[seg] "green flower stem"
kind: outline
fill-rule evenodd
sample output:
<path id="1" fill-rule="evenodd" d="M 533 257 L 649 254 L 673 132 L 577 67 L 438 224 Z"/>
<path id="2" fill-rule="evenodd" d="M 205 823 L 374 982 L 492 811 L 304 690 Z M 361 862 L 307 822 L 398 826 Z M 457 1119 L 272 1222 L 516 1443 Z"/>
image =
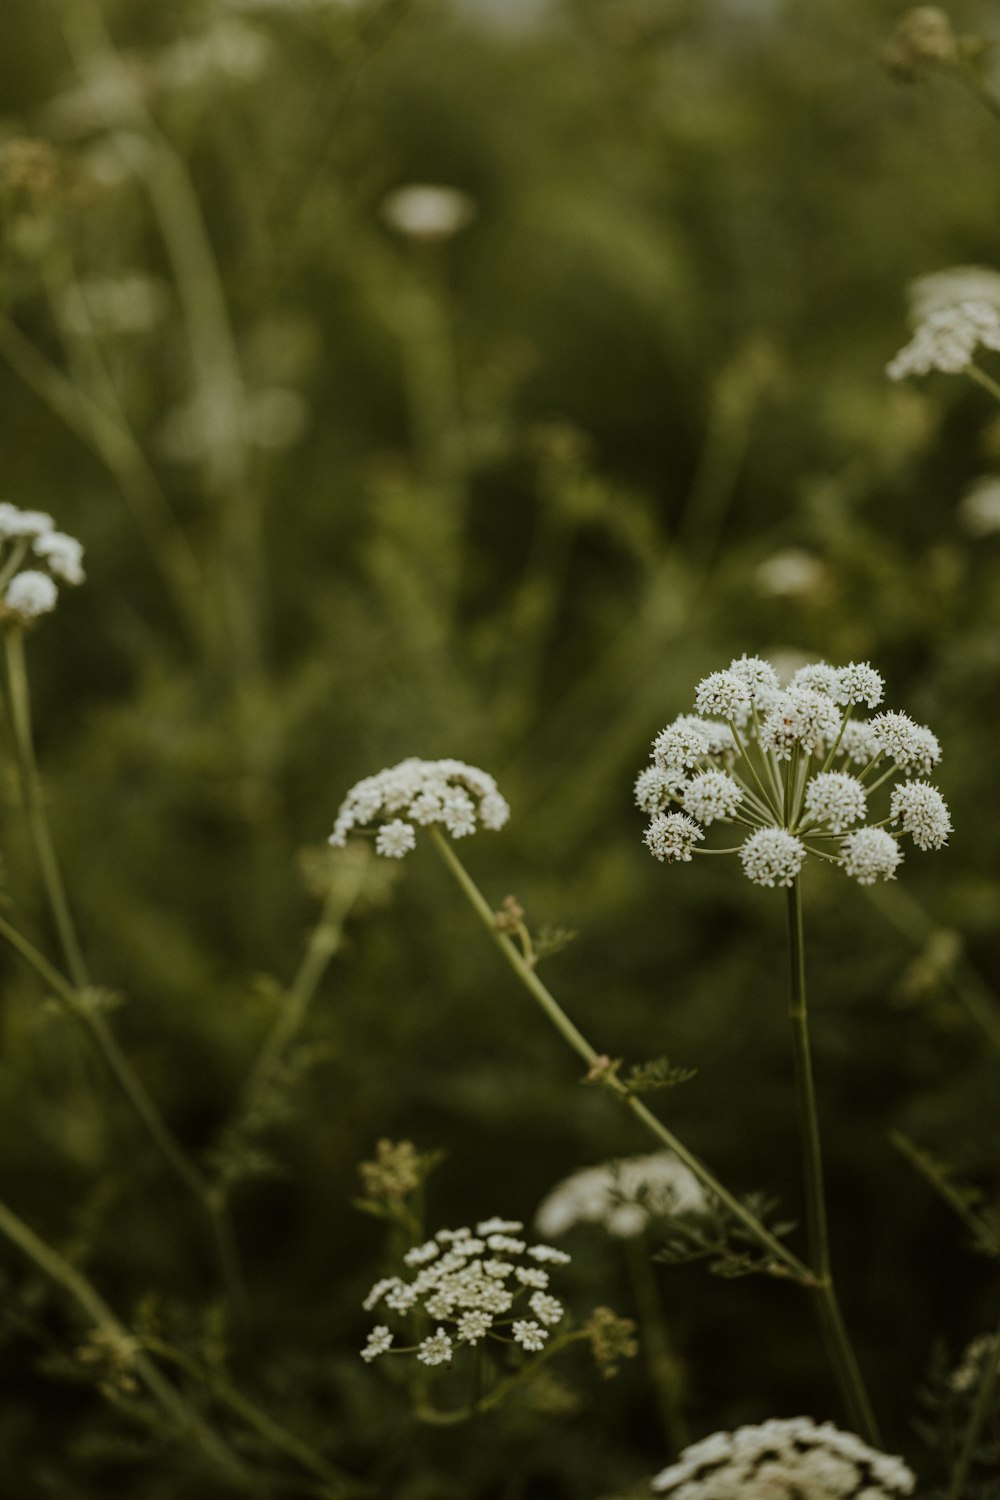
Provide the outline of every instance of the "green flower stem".
<path id="1" fill-rule="evenodd" d="M 766 788 L 749 756 L 747 749 L 736 725 L 735 721 L 731 721 L 730 728 L 739 753 L 759 791 L 766 809 L 771 813 L 776 813 L 780 804 L 780 797 L 778 804 L 772 799 L 779 794 L 778 786 L 773 786 L 771 792 Z"/>
<path id="2" fill-rule="evenodd" d="M 4 1204 L 0 1201 L 0 1232 L 15 1245 L 47 1276 L 63 1287 L 99 1329 L 107 1329 L 128 1343 L 138 1343 L 102 1299 L 90 1281 L 75 1267 L 42 1240 Z M 163 1376 L 155 1364 L 137 1348 L 133 1362 L 136 1371 L 157 1403 L 177 1429 L 219 1470 L 246 1489 L 255 1488 L 252 1476 L 237 1456 Z"/>
<path id="3" fill-rule="evenodd" d="M 456 1425 L 469 1420 L 474 1416 L 484 1414 L 502 1403 L 513 1390 L 535 1374 L 542 1366 L 570 1345 L 589 1337 L 587 1330 L 580 1329 L 566 1332 L 554 1338 L 532 1362 L 499 1382 L 489 1393 L 468 1406 L 447 1410 L 438 1409 L 424 1399 L 415 1404 L 414 1414 L 419 1420 L 432 1425 Z"/>
<path id="4" fill-rule="evenodd" d="M 53 967 L 39 950 L 0 914 L 0 937 L 35 971 L 56 997 L 87 1030 L 93 1042 L 135 1113 L 174 1173 L 197 1200 L 207 1215 L 224 1282 L 234 1309 L 243 1312 L 246 1298 L 235 1240 L 223 1202 L 186 1153 L 164 1120 L 103 1017 L 75 986 Z"/>
<path id="5" fill-rule="evenodd" d="M 24 651 L 23 630 L 14 624 L 3 628 L 4 657 L 8 702 L 23 799 L 31 838 L 67 967 L 77 989 L 86 988 L 90 983 L 77 936 L 46 815 L 34 748 L 27 674 Z"/>
<path id="6" fill-rule="evenodd" d="M 220 1373 L 206 1367 L 182 1351 L 158 1338 L 144 1335 L 140 1341 L 148 1351 L 178 1366 L 204 1386 L 206 1390 L 250 1426 L 275 1449 L 296 1460 L 301 1466 L 333 1487 L 329 1494 L 368 1493 L 365 1488 L 333 1467 L 309 1444 L 290 1432 L 236 1388 Z"/>
<path id="7" fill-rule="evenodd" d="M 660 1419 L 671 1455 L 675 1456 L 689 1443 L 690 1435 L 683 1413 L 684 1382 L 682 1366 L 672 1347 L 645 1235 L 628 1237 L 624 1246 L 651 1384 L 657 1396 Z"/>
<path id="8" fill-rule="evenodd" d="M 811 1286 L 816 1283 L 813 1273 L 712 1175 L 709 1169 L 680 1142 L 673 1134 L 607 1067 L 607 1059 L 597 1052 L 573 1023 L 512 940 L 497 928 L 493 911 L 446 839 L 437 828 L 431 828 L 431 835 L 442 858 L 504 957 L 526 989 L 570 1046 L 597 1076 L 602 1076 L 607 1086 L 660 1142 L 677 1156 L 752 1238 L 774 1257 L 775 1267 L 801 1284 Z"/>
<path id="9" fill-rule="evenodd" d="M 854 705 L 848 703 L 837 735 L 821 768 L 820 774 L 824 774 L 830 771 L 839 749 L 848 724 L 853 714 Z"/>
<path id="10" fill-rule="evenodd" d="M 823 1175 L 821 1145 L 807 1019 L 801 886 L 797 878 L 788 889 L 788 917 L 791 965 L 790 1008 L 806 1203 L 806 1221 L 810 1262 L 816 1274 L 813 1291 L 828 1352 L 846 1408 L 855 1430 L 875 1446 L 880 1446 L 879 1431 L 840 1311 L 832 1276 Z"/>
<path id="11" fill-rule="evenodd" d="M 946 1500 L 962 1500 L 978 1443 L 987 1419 L 995 1405 L 994 1397 L 1000 1383 L 1000 1326 L 998 1326 L 993 1342 L 993 1347 L 987 1355 L 971 1415 L 964 1436 L 948 1490 Z"/>
<path id="12" fill-rule="evenodd" d="M 341 941 L 345 922 L 363 886 L 366 871 L 360 864 L 346 890 L 337 882 L 332 883 L 310 937 L 300 965 L 287 992 L 280 1012 L 263 1044 L 243 1086 L 241 1105 L 245 1113 L 269 1084 L 293 1040 L 300 1030 L 318 986 Z"/>
<path id="13" fill-rule="evenodd" d="M 965 373 L 987 391 L 1000 401 L 1000 384 L 974 364 L 970 363 L 966 368 Z"/>

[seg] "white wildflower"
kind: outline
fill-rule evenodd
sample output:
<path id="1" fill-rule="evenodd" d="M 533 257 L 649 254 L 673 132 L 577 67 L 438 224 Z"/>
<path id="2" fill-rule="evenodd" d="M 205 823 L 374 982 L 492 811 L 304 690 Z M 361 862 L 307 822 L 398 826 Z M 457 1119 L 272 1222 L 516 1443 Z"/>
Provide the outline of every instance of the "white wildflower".
<path id="1" fill-rule="evenodd" d="M 374 1285 L 364 1300 L 362 1306 L 367 1311 L 371 1311 L 386 1293 L 402 1285 L 398 1277 L 383 1278 Z"/>
<path id="2" fill-rule="evenodd" d="M 869 721 L 850 719 L 845 726 L 840 742 L 840 751 L 851 763 L 862 766 L 868 765 L 880 752 L 874 732 Z"/>
<path id="3" fill-rule="evenodd" d="M 795 671 L 789 683 L 789 691 L 804 688 L 824 694 L 836 702 L 840 683 L 840 670 L 826 662 L 821 661 L 806 664 Z"/>
<path id="4" fill-rule="evenodd" d="M 424 1339 L 419 1346 L 417 1353 L 417 1359 L 425 1365 L 434 1366 L 449 1363 L 453 1356 L 453 1345 L 452 1340 L 444 1328 L 439 1327 L 434 1334 Z"/>
<path id="5" fill-rule="evenodd" d="M 839 833 L 865 817 L 867 798 L 864 786 L 856 777 L 840 772 L 818 773 L 805 788 L 804 809 L 812 821 L 827 826 L 833 833 Z"/>
<path id="6" fill-rule="evenodd" d="M 976 302 L 990 304 L 1000 312 L 1000 273 L 994 269 L 980 266 L 956 266 L 917 278 L 908 288 L 909 309 L 911 321 L 915 327 L 938 311 L 946 310 L 962 302 Z"/>
<path id="7" fill-rule="evenodd" d="M 903 856 L 896 840 L 883 829 L 866 827 L 848 834 L 841 842 L 839 862 L 847 874 L 863 885 L 873 885 L 877 879 L 892 879 Z"/>
<path id="8" fill-rule="evenodd" d="M 425 1264 L 437 1258 L 440 1253 L 440 1247 L 437 1241 L 431 1240 L 419 1246 L 413 1248 L 404 1254 L 402 1258 L 405 1264 L 411 1267 Z"/>
<path id="9" fill-rule="evenodd" d="M 644 1231 L 653 1220 L 706 1212 L 709 1204 L 699 1180 L 672 1152 L 666 1151 L 616 1161 L 577 1172 L 556 1186 L 542 1202 L 535 1219 L 537 1230 L 548 1237 L 558 1237 L 580 1222 L 602 1224 L 608 1232 L 620 1238 L 630 1238 Z"/>
<path id="10" fill-rule="evenodd" d="M 433 184 L 410 184 L 395 189 L 382 200 L 381 213 L 384 222 L 397 233 L 417 241 L 440 241 L 448 238 L 467 226 L 475 216 L 477 206 L 469 196 L 452 187 Z"/>
<path id="11" fill-rule="evenodd" d="M 696 766 L 701 758 L 710 753 L 712 734 L 708 723 L 695 716 L 682 716 L 666 727 L 653 742 L 653 757 L 655 765 L 666 772 L 675 772 L 689 770 Z"/>
<path id="12" fill-rule="evenodd" d="M 650 765 L 641 771 L 637 777 L 634 788 L 636 805 L 644 812 L 651 816 L 664 809 L 686 784 L 686 779 L 682 772 L 669 771 L 656 765 Z"/>
<path id="13" fill-rule="evenodd" d="M 537 1267 L 516 1267 L 515 1272 L 515 1277 L 520 1284 L 537 1290 L 543 1290 L 549 1285 L 549 1277 L 547 1272 Z"/>
<path id="14" fill-rule="evenodd" d="M 694 844 L 704 839 L 704 831 L 688 817 L 680 813 L 659 813 L 653 818 L 644 835 L 646 844 L 655 857 L 661 861 L 672 862 L 678 861 L 687 862 L 691 860 Z"/>
<path id="15" fill-rule="evenodd" d="M 556 1298 L 541 1291 L 535 1291 L 529 1299 L 529 1307 L 539 1321 L 543 1324 L 553 1326 L 563 1318 L 565 1311 L 563 1304 Z"/>
<path id="16" fill-rule="evenodd" d="M 723 771 L 709 770 L 693 778 L 684 789 L 682 802 L 685 812 L 706 825 L 721 819 L 733 819 L 743 799 L 744 791 L 734 777 Z"/>
<path id="17" fill-rule="evenodd" d="M 947 373 L 961 373 L 970 365 L 979 346 L 992 350 L 1000 350 L 1000 308 L 983 301 L 972 300 L 955 303 L 930 314 L 918 326 L 911 341 L 899 351 L 885 370 L 890 379 L 899 380 L 911 375 L 925 375 L 934 369 Z"/>
<path id="18" fill-rule="evenodd" d="M 402 820 L 396 819 L 385 824 L 379 829 L 375 842 L 376 852 L 382 856 L 392 858 L 402 858 L 415 847 L 416 839 L 413 825 Z"/>
<path id="19" fill-rule="evenodd" d="M 952 827 L 947 806 L 938 789 L 929 783 L 919 780 L 910 780 L 894 787 L 891 795 L 890 814 L 893 821 L 899 823 L 905 832 L 910 834 L 918 848 L 925 850 L 942 848 Z"/>
<path id="20" fill-rule="evenodd" d="M 812 754 L 825 737 L 835 735 L 839 729 L 841 716 L 831 699 L 825 694 L 810 688 L 798 686 L 790 688 L 778 698 L 768 713 L 760 730 L 759 741 L 764 748 L 774 752 L 779 759 L 789 759 L 797 746 Z"/>
<path id="21" fill-rule="evenodd" d="M 477 1235 L 486 1236 L 497 1233 L 507 1233 L 516 1234 L 524 1229 L 524 1224 L 520 1221 L 506 1220 L 496 1217 L 479 1222 L 476 1226 Z"/>
<path id="22" fill-rule="evenodd" d="M 695 695 L 695 706 L 698 713 L 717 716 L 725 720 L 744 721 L 749 714 L 751 705 L 751 697 L 746 683 L 731 671 L 716 671 L 698 683 Z"/>
<path id="23" fill-rule="evenodd" d="M 26 619 L 36 618 L 54 610 L 58 597 L 58 588 L 48 574 L 33 570 L 26 570 L 15 575 L 8 584 L 4 597 L 4 601 L 9 611 Z"/>
<path id="24" fill-rule="evenodd" d="M 42 532 L 33 541 L 33 552 L 46 562 L 52 574 L 63 581 L 76 587 L 86 581 L 82 563 L 84 548 L 77 539 L 60 531 Z"/>
<path id="25" fill-rule="evenodd" d="M 529 1257 L 540 1263 L 553 1264 L 568 1264 L 571 1258 L 567 1253 L 548 1245 L 540 1244 L 529 1248 L 527 1253 Z"/>
<path id="26" fill-rule="evenodd" d="M 784 829 L 773 827 L 765 827 L 752 834 L 741 847 L 740 856 L 745 875 L 753 882 L 768 887 L 790 887 L 800 871 L 807 853 L 804 843 Z"/>
<path id="27" fill-rule="evenodd" d="M 345 844 L 351 831 L 381 822 L 376 838 L 376 852 L 396 859 L 404 856 L 415 844 L 414 822 L 421 825 L 440 824 L 455 838 L 473 833 L 478 826 L 497 831 L 507 820 L 510 811 L 492 776 L 477 768 L 453 759 L 430 761 L 412 758 L 357 783 L 342 803 L 329 842 L 338 847 Z"/>
<path id="28" fill-rule="evenodd" d="M 369 1363 L 389 1350 L 395 1337 L 386 1325 L 378 1325 L 370 1332 L 366 1344 L 361 1351 L 361 1358 Z"/>
<path id="29" fill-rule="evenodd" d="M 0 538 L 32 538 L 54 530 L 54 523 L 52 517 L 39 511 L 22 510 L 8 502 L 0 502 Z"/>
<path id="30" fill-rule="evenodd" d="M 869 663 L 857 663 L 853 662 L 839 669 L 837 688 L 834 694 L 835 701 L 842 705 L 853 705 L 863 702 L 870 708 L 874 708 L 881 702 L 884 695 L 884 679 Z"/>
<path id="31" fill-rule="evenodd" d="M 512 1327 L 512 1335 L 515 1341 L 528 1352 L 538 1352 L 542 1350 L 549 1336 L 547 1331 L 535 1320 L 515 1320 Z"/>
<path id="32" fill-rule="evenodd" d="M 456 1331 L 456 1337 L 460 1342 L 474 1344 L 483 1339 L 489 1332 L 492 1327 L 493 1320 L 491 1315 L 479 1309 L 473 1309 L 463 1314 L 458 1321 Z"/>
<path id="33" fill-rule="evenodd" d="M 734 677 L 745 687 L 753 704 L 757 706 L 773 697 L 779 690 L 778 678 L 773 665 L 762 658 L 744 655 L 731 661 L 728 671 Z"/>
<path id="34" fill-rule="evenodd" d="M 731 1433 L 716 1433 L 682 1450 L 678 1460 L 652 1480 L 653 1492 L 676 1496 L 678 1500 L 756 1500 L 860 1500 L 891 1500 L 911 1494 L 916 1479 L 902 1460 L 871 1448 L 856 1435 L 838 1430 L 830 1423 L 817 1424 L 809 1417 L 770 1420 L 758 1426 L 744 1426 Z"/>
<path id="35" fill-rule="evenodd" d="M 872 740 L 877 752 L 888 755 L 902 769 L 918 768 L 926 773 L 940 760 L 940 747 L 936 737 L 927 727 L 916 724 L 905 712 L 886 712 L 875 716 L 869 723 Z"/>

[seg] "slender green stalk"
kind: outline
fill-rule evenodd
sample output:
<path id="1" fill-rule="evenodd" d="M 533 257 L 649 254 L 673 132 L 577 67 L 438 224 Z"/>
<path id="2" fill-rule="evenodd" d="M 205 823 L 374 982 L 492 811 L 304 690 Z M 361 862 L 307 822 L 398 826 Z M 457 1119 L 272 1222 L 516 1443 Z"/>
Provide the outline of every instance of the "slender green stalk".
<path id="1" fill-rule="evenodd" d="M 183 1369 L 252 1428 L 275 1449 L 288 1455 L 310 1472 L 337 1488 L 336 1493 L 362 1493 L 363 1489 L 346 1476 L 341 1474 L 309 1444 L 290 1432 L 235 1387 L 221 1374 L 204 1366 L 184 1352 L 158 1338 L 144 1335 L 141 1342 L 147 1350 Z"/>
<path id="2" fill-rule="evenodd" d="M 63 1287 L 99 1329 L 107 1329 L 136 1349 L 131 1363 L 157 1403 L 180 1433 L 191 1441 L 214 1467 L 245 1488 L 256 1488 L 252 1476 L 237 1456 L 163 1376 L 155 1364 L 141 1351 L 138 1342 L 118 1319 L 90 1282 L 80 1271 L 48 1245 L 2 1202 L 0 1202 L 0 1232 L 15 1245 L 47 1276 Z"/>
<path id="3" fill-rule="evenodd" d="M 164 1120 L 103 1017 L 76 987 L 51 965 L 41 952 L 0 914 L 0 937 L 35 971 L 56 997 L 85 1028 L 132 1108 L 171 1169 L 199 1203 L 207 1215 L 224 1282 L 234 1309 L 245 1312 L 246 1297 L 236 1245 L 223 1202 L 189 1157 Z"/>
<path id="4" fill-rule="evenodd" d="M 242 1091 L 242 1107 L 244 1114 L 266 1088 L 303 1023 L 317 988 L 341 941 L 344 924 L 362 888 L 365 877 L 365 867 L 359 863 L 347 885 L 332 883 L 310 937 L 300 965 L 283 999 L 283 1005 L 248 1075 Z"/>
<path id="5" fill-rule="evenodd" d="M 1000 384 L 975 364 L 969 364 L 964 372 L 972 379 L 991 394 L 1000 402 Z"/>
<path id="6" fill-rule="evenodd" d="M 683 1412 L 684 1381 L 681 1364 L 672 1347 L 645 1235 L 636 1235 L 625 1240 L 624 1248 L 636 1306 L 649 1376 L 657 1397 L 661 1423 L 671 1454 L 676 1455 L 687 1445 L 690 1436 Z"/>
<path id="7" fill-rule="evenodd" d="M 1000 1325 L 992 1341 L 992 1347 L 987 1354 L 973 1408 L 964 1436 L 948 1490 L 946 1500 L 962 1500 L 978 1443 L 987 1419 L 995 1405 L 995 1395 L 1000 1385 Z"/>
<path id="8" fill-rule="evenodd" d="M 623 1102 L 637 1119 L 684 1163 L 748 1234 L 774 1257 L 774 1268 L 805 1285 L 814 1285 L 815 1279 L 811 1271 L 714 1177 L 707 1167 L 682 1144 L 673 1134 L 608 1068 L 608 1059 L 597 1052 L 570 1019 L 509 936 L 497 929 L 492 909 L 456 855 L 450 843 L 435 827 L 430 831 L 439 853 L 509 965 L 552 1023 L 571 1047 Z"/>
<path id="9" fill-rule="evenodd" d="M 828 1352 L 847 1411 L 857 1431 L 878 1447 L 880 1443 L 878 1428 L 841 1314 L 832 1277 L 819 1125 L 813 1076 L 807 1017 L 801 889 L 797 878 L 788 889 L 788 915 L 790 950 L 790 1008 L 806 1207 L 806 1222 L 810 1263 L 816 1275 L 813 1291 Z"/>
<path id="10" fill-rule="evenodd" d="M 87 988 L 89 981 L 45 811 L 34 747 L 22 628 L 8 624 L 3 630 L 3 646 L 11 724 L 24 804 L 31 838 L 67 967 L 77 988 Z"/>

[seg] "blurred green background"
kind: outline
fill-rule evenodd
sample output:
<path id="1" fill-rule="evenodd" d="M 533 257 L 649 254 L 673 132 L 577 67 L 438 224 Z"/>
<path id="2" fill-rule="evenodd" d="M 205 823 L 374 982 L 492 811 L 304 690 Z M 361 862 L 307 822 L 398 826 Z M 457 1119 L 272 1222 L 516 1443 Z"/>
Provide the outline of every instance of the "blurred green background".
<path id="1" fill-rule="evenodd" d="M 0 378 L 5 499 L 47 511 L 86 543 L 88 579 L 28 641 L 38 743 L 52 822 L 93 975 L 122 999 L 110 1018 L 135 1067 L 189 1151 L 238 1175 L 231 1200 L 252 1302 L 252 1327 L 228 1331 L 228 1369 L 259 1403 L 391 1500 L 595 1500 L 642 1484 L 668 1457 L 641 1360 L 608 1385 L 571 1360 L 558 1410 L 512 1409 L 455 1432 L 421 1428 L 392 1384 L 356 1356 L 370 1322 L 359 1301 L 383 1265 L 380 1226 L 356 1212 L 357 1165 L 384 1135 L 447 1153 L 426 1189 L 431 1229 L 494 1214 L 528 1218 L 551 1185 L 576 1168 L 649 1147 L 611 1100 L 591 1088 L 500 962 L 428 846 L 391 869 L 322 853 L 339 801 L 354 781 L 408 755 L 461 757 L 494 773 L 514 810 L 506 830 L 468 842 L 462 853 L 492 901 L 516 893 L 532 921 L 577 931 L 544 976 L 599 1049 L 637 1061 L 666 1052 L 698 1076 L 661 1100 L 671 1127 L 737 1191 L 766 1190 L 793 1219 L 800 1204 L 786 1020 L 783 901 L 746 883 L 733 860 L 661 868 L 645 852 L 630 789 L 656 731 L 689 706 L 696 679 L 742 653 L 871 660 L 887 675 L 889 701 L 937 731 L 956 832 L 942 855 L 912 855 L 884 899 L 817 869 L 805 883 L 814 1033 L 838 1279 L 888 1441 L 935 1485 L 933 1370 L 997 1320 L 996 1272 L 888 1138 L 900 1128 L 997 1199 L 999 1177 L 996 706 L 1000 677 L 1000 535 L 969 528 L 962 492 L 1000 464 L 1000 423 L 986 393 L 954 377 L 892 387 L 883 365 L 906 339 L 906 283 L 948 265 L 997 263 L 1000 125 L 950 78 L 898 81 L 878 61 L 902 8 L 881 0 L 567 0 L 549 9 L 386 0 L 350 4 L 255 0 L 5 0 L 0 75 L 2 202 Z M 86 1271 L 123 1318 L 156 1317 L 182 1346 L 222 1360 L 216 1282 L 197 1208 L 166 1174 L 83 1038 L 26 969 L 3 958 L 0 1197 Z M 139 1500 L 229 1493 L 99 1392 L 77 1350 L 88 1330 L 60 1293 L 3 1250 L 0 1465 L 17 1499 L 104 1496 L 112 1483 Z M 718 1280 L 696 1264 L 657 1272 L 687 1376 L 692 1433 L 797 1413 L 842 1420 L 807 1305 L 790 1286 Z M 284 1078 L 283 1111 L 231 1145 L 238 1096 L 330 887 L 344 929 Z M 8 755 L 2 804 L 8 916 L 56 954 Z M 468 196 L 475 217 L 455 235 L 419 240 L 386 222 L 385 195 L 407 183 L 445 184 Z M 633 1311 L 615 1246 L 583 1229 L 574 1242 L 573 1305 Z M 960 32 L 996 31 L 996 8 L 967 2 L 950 11 Z M 212 1411 L 235 1445 L 254 1451 L 231 1413 Z"/>

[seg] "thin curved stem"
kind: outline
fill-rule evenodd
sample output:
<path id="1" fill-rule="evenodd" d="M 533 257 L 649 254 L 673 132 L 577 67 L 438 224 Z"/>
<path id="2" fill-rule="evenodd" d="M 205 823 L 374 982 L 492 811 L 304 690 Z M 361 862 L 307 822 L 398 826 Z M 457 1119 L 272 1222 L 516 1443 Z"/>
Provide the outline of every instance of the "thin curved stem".
<path id="1" fill-rule="evenodd" d="M 839 1307 L 832 1275 L 819 1126 L 807 1022 L 801 885 L 795 880 L 787 891 L 790 956 L 790 1009 L 806 1208 L 806 1222 L 810 1262 L 816 1274 L 813 1291 L 828 1353 L 846 1409 L 857 1431 L 878 1447 L 880 1440 L 877 1424 Z"/>
<path id="2" fill-rule="evenodd" d="M 24 935 L 0 914 L 0 937 L 36 972 L 53 994 L 85 1028 L 136 1115 L 174 1173 L 197 1200 L 207 1216 L 221 1271 L 234 1310 L 245 1313 L 246 1295 L 235 1242 L 223 1202 L 200 1172 L 166 1123 L 103 1017 Z"/>
<path id="3" fill-rule="evenodd" d="M 650 1379 L 656 1394 L 663 1431 L 671 1452 L 675 1456 L 687 1445 L 690 1436 L 683 1409 L 684 1381 L 682 1366 L 672 1346 L 645 1235 L 636 1235 L 626 1239 L 624 1247 Z"/>
<path id="4" fill-rule="evenodd" d="M 815 1279 L 811 1271 L 714 1177 L 707 1167 L 675 1137 L 665 1125 L 606 1068 L 607 1059 L 597 1052 L 571 1020 L 525 959 L 514 942 L 497 928 L 492 909 L 455 853 L 449 841 L 437 829 L 431 828 L 431 834 L 439 853 L 509 965 L 552 1023 L 571 1047 L 592 1070 L 601 1070 L 608 1086 L 643 1125 L 679 1158 L 750 1236 L 774 1258 L 772 1271 L 789 1276 L 804 1285 L 815 1285 Z"/>
<path id="5" fill-rule="evenodd" d="M 93 1321 L 95 1327 L 109 1330 L 136 1350 L 131 1358 L 135 1369 L 152 1396 L 177 1429 L 197 1447 L 213 1466 L 246 1489 L 256 1489 L 253 1477 L 239 1458 L 163 1376 L 157 1367 L 142 1351 L 137 1340 L 119 1320 L 86 1277 L 36 1234 L 4 1203 L 0 1201 L 0 1232 L 21 1250 L 42 1272 L 61 1286 Z"/>
<path id="6" fill-rule="evenodd" d="M 994 1395 L 1000 1383 L 1000 1326 L 998 1326 L 985 1362 L 974 1404 L 947 1492 L 946 1500 L 962 1500 L 981 1434 L 988 1417 L 995 1404 Z"/>

